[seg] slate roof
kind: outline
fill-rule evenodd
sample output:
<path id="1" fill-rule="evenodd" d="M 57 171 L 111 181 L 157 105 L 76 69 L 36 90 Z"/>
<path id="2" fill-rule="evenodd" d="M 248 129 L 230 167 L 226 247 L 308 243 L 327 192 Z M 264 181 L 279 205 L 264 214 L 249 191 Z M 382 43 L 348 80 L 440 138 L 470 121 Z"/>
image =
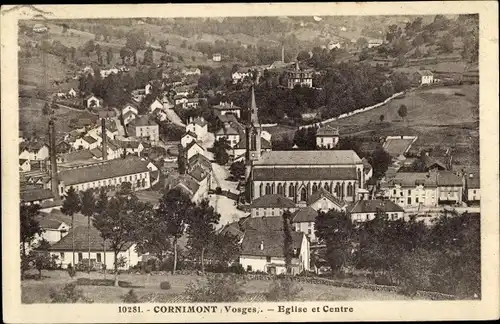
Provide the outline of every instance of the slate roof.
<path id="1" fill-rule="evenodd" d="M 278 180 L 284 181 L 317 180 L 357 180 L 356 169 L 354 168 L 342 168 L 320 167 L 313 167 L 309 168 L 253 168 L 253 180 L 269 181 Z"/>
<path id="2" fill-rule="evenodd" d="M 282 195 L 278 194 L 270 194 L 259 197 L 251 202 L 250 208 L 281 208 L 285 209 L 286 208 L 294 208 L 296 207 L 294 202 L 288 198 Z"/>
<path id="3" fill-rule="evenodd" d="M 90 152 L 93 156 L 97 158 L 101 158 L 102 156 L 102 150 L 98 148 L 96 148 L 91 150 L 90 151 Z"/>
<path id="4" fill-rule="evenodd" d="M 235 129 L 232 127 L 222 127 L 218 132 L 217 130 L 216 135 L 239 135 L 239 132 Z"/>
<path id="5" fill-rule="evenodd" d="M 158 124 L 154 121 L 150 120 L 148 116 L 145 115 L 135 119 L 134 121 L 134 125 L 135 127 L 148 126 L 158 126 Z"/>
<path id="6" fill-rule="evenodd" d="M 480 187 L 480 175 L 476 173 L 477 174 L 473 174 L 473 178 L 468 177 L 466 181 L 467 181 L 467 188 L 470 189 L 479 189 Z"/>
<path id="7" fill-rule="evenodd" d="M 284 233 L 281 231 L 264 232 L 254 231 L 246 231 L 243 238 L 241 255 L 264 256 L 279 257 L 284 257 Z M 304 234 L 301 232 L 292 232 L 291 234 L 292 238 L 292 249 L 297 249 L 299 252 Z M 260 248 L 261 242 L 263 246 L 262 251 Z"/>
<path id="8" fill-rule="evenodd" d="M 40 214 L 36 218 L 40 225 L 43 229 L 52 229 L 57 230 L 61 226 L 63 222 L 59 220 L 53 218 L 47 217 L 49 216 L 44 216 Z"/>
<path id="9" fill-rule="evenodd" d="M 206 178 L 208 174 L 201 166 L 197 165 L 189 172 L 189 176 L 190 174 L 195 180 L 199 182 Z"/>
<path id="10" fill-rule="evenodd" d="M 205 149 L 197 142 L 199 141 L 194 140 L 192 141 L 186 146 L 185 150 L 187 151 L 192 147 L 195 145 L 199 146 L 203 151 Z"/>
<path id="11" fill-rule="evenodd" d="M 53 244 L 50 248 L 51 251 L 72 251 L 72 238 L 74 234 L 75 240 L 75 251 L 89 251 L 88 236 L 88 226 L 76 226 L 75 228 L 70 230 L 66 236 L 65 236 L 59 241 Z M 98 251 L 100 252 L 104 250 L 104 241 L 100 235 L 100 232 L 92 226 L 90 228 L 90 251 Z M 126 251 L 134 244 L 130 242 L 122 247 L 121 251 Z M 106 251 L 112 251 L 111 246 L 109 241 L 106 241 Z"/>
<path id="12" fill-rule="evenodd" d="M 461 186 L 463 185 L 462 178 L 454 174 L 453 172 L 449 171 L 440 171 L 437 176 L 437 185 L 440 186 Z"/>
<path id="13" fill-rule="evenodd" d="M 340 207 L 344 207 L 345 203 L 334 196 L 324 188 L 320 188 L 309 197 L 308 202 L 307 204 L 310 205 L 323 198 L 326 198 Z"/>
<path id="14" fill-rule="evenodd" d="M 45 146 L 48 147 L 48 145 L 43 142 L 39 141 L 34 141 L 36 142 L 26 142 L 20 143 L 19 148 L 20 148 L 19 151 L 21 152 L 25 150 L 26 150 L 29 152 L 37 152 L 42 148 Z"/>
<path id="15" fill-rule="evenodd" d="M 40 200 L 53 199 L 54 199 L 54 195 L 50 189 L 34 189 L 32 190 L 28 190 L 20 192 L 20 198 L 22 202 L 31 202 Z"/>
<path id="16" fill-rule="evenodd" d="M 433 76 L 433 73 L 431 71 L 427 70 L 420 70 L 416 72 L 421 76 Z"/>
<path id="17" fill-rule="evenodd" d="M 91 136 L 86 136 L 82 138 L 84 139 L 83 140 L 88 143 L 91 144 L 96 143 L 97 141 L 96 139 Z"/>
<path id="18" fill-rule="evenodd" d="M 193 137 L 193 138 L 197 138 L 197 136 L 194 132 L 190 131 L 188 131 L 182 135 L 182 137 L 186 137 L 184 136 L 189 135 Z"/>
<path id="19" fill-rule="evenodd" d="M 202 127 L 205 127 L 203 126 L 207 125 L 207 121 L 203 118 L 198 117 L 194 119 L 193 123 L 194 123 Z"/>
<path id="20" fill-rule="evenodd" d="M 315 222 L 316 217 L 318 214 L 318 212 L 308 205 L 307 207 L 301 208 L 293 213 L 292 214 L 292 223 L 309 222 L 307 223 L 314 222 Z"/>
<path id="21" fill-rule="evenodd" d="M 206 157 L 203 155 L 199 153 L 197 153 L 197 154 L 191 157 L 188 161 L 189 166 L 192 166 L 199 163 L 201 165 L 210 170 L 212 170 L 212 166 L 210 160 Z"/>
<path id="22" fill-rule="evenodd" d="M 263 231 L 283 231 L 283 220 L 281 216 L 261 217 L 252 217 L 248 217 L 240 220 L 239 225 L 240 223 L 240 228 L 244 231 L 250 230 Z"/>
<path id="23" fill-rule="evenodd" d="M 338 128 L 334 128 L 330 126 L 322 126 L 324 127 L 320 127 L 317 131 L 316 136 L 324 137 L 331 136 L 339 136 L 339 132 Z"/>
<path id="24" fill-rule="evenodd" d="M 323 165 L 360 164 L 362 162 L 358 155 L 352 150 L 324 150 L 302 151 L 297 151 L 276 151 L 264 152 L 260 160 L 254 162 L 255 165 Z"/>
<path id="25" fill-rule="evenodd" d="M 83 167 L 62 171 L 59 174 L 59 179 L 64 182 L 65 186 L 75 185 L 76 184 L 89 182 L 130 175 L 150 171 L 146 166 L 150 163 L 147 161 L 142 161 L 141 159 L 134 157 L 130 157 L 126 159 L 119 159 L 103 161 Z"/>
<path id="26" fill-rule="evenodd" d="M 398 184 L 404 187 L 414 187 L 417 185 L 423 185 L 426 187 L 436 187 L 437 185 L 436 178 L 436 174 L 430 174 L 426 172 L 397 172 L 394 176 L 389 182 L 389 184 Z"/>
<path id="27" fill-rule="evenodd" d="M 375 213 L 379 210 L 386 213 L 391 212 L 404 212 L 404 209 L 395 203 L 390 200 L 382 200 L 376 199 L 374 200 L 359 200 L 349 208 L 349 213 Z"/>
<path id="28" fill-rule="evenodd" d="M 172 188 L 178 187 L 182 189 L 190 195 L 190 197 L 195 194 L 198 190 L 199 189 L 199 185 L 198 183 L 192 176 L 188 175 L 180 175 L 178 176 L 172 176 L 168 177 L 165 181 L 165 187 L 169 189 L 174 189 Z"/>

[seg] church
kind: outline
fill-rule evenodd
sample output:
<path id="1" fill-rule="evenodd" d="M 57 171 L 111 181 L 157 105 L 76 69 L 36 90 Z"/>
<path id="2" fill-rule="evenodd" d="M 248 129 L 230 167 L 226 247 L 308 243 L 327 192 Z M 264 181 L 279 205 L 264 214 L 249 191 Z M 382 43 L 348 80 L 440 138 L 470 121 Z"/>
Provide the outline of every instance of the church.
<path id="1" fill-rule="evenodd" d="M 250 119 L 247 124 L 246 130 L 247 142 L 252 144 L 247 146 L 246 158 L 247 200 L 251 201 L 265 195 L 274 194 L 282 195 L 290 199 L 298 205 L 305 205 L 311 195 L 322 188 L 332 194 L 337 198 L 349 202 L 355 202 L 365 187 L 364 163 L 353 150 L 317 150 L 301 151 L 297 150 L 287 151 L 262 151 L 261 146 L 260 134 L 262 130 L 258 118 L 258 110 L 256 105 L 254 91 L 252 87 L 250 114 Z"/>

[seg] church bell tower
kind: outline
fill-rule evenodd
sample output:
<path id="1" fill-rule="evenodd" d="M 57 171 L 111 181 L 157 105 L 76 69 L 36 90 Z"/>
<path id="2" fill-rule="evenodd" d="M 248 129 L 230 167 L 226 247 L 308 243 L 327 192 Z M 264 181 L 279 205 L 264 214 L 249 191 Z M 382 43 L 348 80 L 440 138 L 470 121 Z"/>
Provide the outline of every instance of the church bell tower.
<path id="1" fill-rule="evenodd" d="M 246 190 L 248 194 L 246 195 L 249 202 L 251 202 L 252 191 L 251 178 L 251 174 L 253 162 L 260 159 L 261 153 L 261 126 L 258 119 L 258 110 L 256 105 L 254 89 L 254 84 L 251 90 L 251 100 L 250 107 L 248 115 L 248 120 L 246 126 L 246 154 L 245 158 L 246 164 L 246 173 L 245 175 L 247 186 Z"/>

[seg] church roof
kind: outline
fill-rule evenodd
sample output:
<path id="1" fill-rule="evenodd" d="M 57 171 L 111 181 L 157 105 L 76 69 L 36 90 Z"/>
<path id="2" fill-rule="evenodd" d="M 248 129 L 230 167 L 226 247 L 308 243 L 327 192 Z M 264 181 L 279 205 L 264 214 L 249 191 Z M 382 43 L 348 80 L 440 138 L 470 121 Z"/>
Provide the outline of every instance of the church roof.
<path id="1" fill-rule="evenodd" d="M 268 181 L 273 181 L 277 180 L 284 181 L 317 180 L 357 180 L 356 168 L 343 168 L 321 167 L 313 167 L 311 168 L 254 168 L 253 173 L 253 180 Z"/>
<path id="2" fill-rule="evenodd" d="M 246 149 L 247 143 L 246 136 L 243 136 L 236 146 L 233 148 L 238 149 Z M 271 143 L 265 139 L 266 138 L 261 137 L 261 149 L 271 149 Z"/>
<path id="3" fill-rule="evenodd" d="M 263 153 L 263 154 L 260 160 L 254 162 L 255 165 L 348 165 L 361 164 L 362 162 L 358 155 L 352 150 L 320 150 L 298 151 L 272 151 Z"/>

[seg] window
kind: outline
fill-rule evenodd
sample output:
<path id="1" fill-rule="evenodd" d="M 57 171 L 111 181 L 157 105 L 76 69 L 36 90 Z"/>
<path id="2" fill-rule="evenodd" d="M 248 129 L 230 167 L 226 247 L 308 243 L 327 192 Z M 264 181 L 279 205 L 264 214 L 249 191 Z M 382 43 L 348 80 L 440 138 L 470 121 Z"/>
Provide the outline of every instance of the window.
<path id="1" fill-rule="evenodd" d="M 352 183 L 349 183 L 347 187 L 347 196 L 353 196 L 353 188 Z"/>
<path id="2" fill-rule="evenodd" d="M 295 192 L 293 184 L 291 184 L 289 188 L 289 197 L 293 198 L 294 196 L 295 198 Z"/>
<path id="3" fill-rule="evenodd" d="M 78 254 L 78 259 L 77 260 L 78 262 L 82 261 L 83 257 L 83 255 L 80 251 Z"/>
<path id="4" fill-rule="evenodd" d="M 318 189 L 317 185 L 318 184 L 314 183 L 312 189 L 313 193 L 317 191 Z"/>
<path id="5" fill-rule="evenodd" d="M 256 212 L 256 216 L 259 216 L 259 212 L 257 208 Z"/>
<path id="6" fill-rule="evenodd" d="M 247 271 L 250 272 L 252 271 L 252 266 L 250 265 L 247 266 Z"/>
<path id="7" fill-rule="evenodd" d="M 324 189 L 329 192 L 331 192 L 329 185 L 327 183 L 324 185 Z"/>
<path id="8" fill-rule="evenodd" d="M 418 204 L 419 202 L 419 197 L 416 197 L 415 202 L 416 203 Z"/>
<path id="9" fill-rule="evenodd" d="M 312 230 L 309 228 L 307 232 L 309 236 L 310 235 L 312 234 Z"/>
<path id="10" fill-rule="evenodd" d="M 100 263 L 101 261 L 101 253 L 97 253 L 96 256 L 96 261 Z"/>
<path id="11" fill-rule="evenodd" d="M 271 262 L 271 256 L 266 256 L 266 262 L 269 263 Z"/>
<path id="12" fill-rule="evenodd" d="M 396 195 L 396 189 L 393 190 L 393 195 Z"/>
<path id="13" fill-rule="evenodd" d="M 411 190 L 409 188 L 408 193 L 408 195 L 411 195 Z"/>
<path id="14" fill-rule="evenodd" d="M 60 254 L 60 259 L 63 260 L 64 260 L 64 257 L 65 255 L 62 251 Z"/>
<path id="15" fill-rule="evenodd" d="M 476 190 L 473 190 L 473 194 L 476 194 Z"/>
<path id="16" fill-rule="evenodd" d="M 407 204 L 410 205 L 411 205 L 411 197 L 408 197 L 407 200 Z"/>
<path id="17" fill-rule="evenodd" d="M 271 187 L 269 183 L 267 185 L 266 183 L 265 193 L 266 195 L 271 194 Z"/>

